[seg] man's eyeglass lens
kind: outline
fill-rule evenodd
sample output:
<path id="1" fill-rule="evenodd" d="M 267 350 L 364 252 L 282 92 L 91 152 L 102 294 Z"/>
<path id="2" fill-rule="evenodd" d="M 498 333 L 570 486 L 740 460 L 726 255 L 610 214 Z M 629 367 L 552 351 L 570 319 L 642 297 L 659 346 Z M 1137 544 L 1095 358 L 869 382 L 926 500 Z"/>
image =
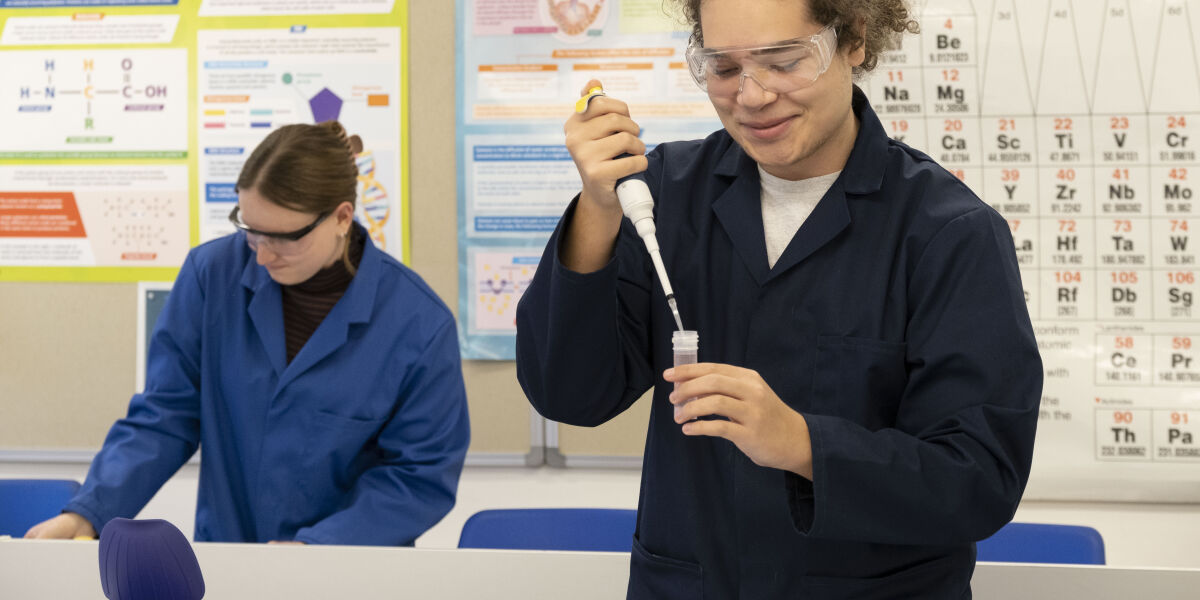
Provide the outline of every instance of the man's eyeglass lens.
<path id="1" fill-rule="evenodd" d="M 742 91 L 746 78 L 750 78 L 767 91 L 784 94 L 811 86 L 828 67 L 836 39 L 832 28 L 827 28 L 821 33 L 802 40 L 761 47 L 708 49 L 695 46 L 689 47 L 686 55 L 692 75 L 698 86 L 712 96 L 733 96 Z"/>

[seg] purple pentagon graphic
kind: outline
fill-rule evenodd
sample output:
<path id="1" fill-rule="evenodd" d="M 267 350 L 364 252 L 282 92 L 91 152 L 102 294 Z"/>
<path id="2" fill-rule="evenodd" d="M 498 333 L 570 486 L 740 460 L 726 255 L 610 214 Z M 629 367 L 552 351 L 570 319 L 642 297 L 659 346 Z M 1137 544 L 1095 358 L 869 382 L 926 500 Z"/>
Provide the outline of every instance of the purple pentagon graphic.
<path id="1" fill-rule="evenodd" d="M 343 102 L 341 98 L 327 88 L 323 88 L 321 91 L 311 98 L 309 102 L 314 121 L 316 123 L 338 119 Z"/>

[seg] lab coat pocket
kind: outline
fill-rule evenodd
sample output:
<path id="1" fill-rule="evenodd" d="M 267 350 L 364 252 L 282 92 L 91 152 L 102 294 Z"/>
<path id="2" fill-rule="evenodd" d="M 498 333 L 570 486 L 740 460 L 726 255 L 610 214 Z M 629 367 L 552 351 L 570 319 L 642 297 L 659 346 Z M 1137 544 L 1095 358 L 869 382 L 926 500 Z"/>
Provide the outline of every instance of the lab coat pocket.
<path id="1" fill-rule="evenodd" d="M 631 600 L 672 599 L 672 598 L 698 600 L 703 598 L 703 568 L 698 564 L 651 553 L 643 547 L 636 535 L 633 540 L 627 599 Z"/>
<path id="2" fill-rule="evenodd" d="M 886 575 L 875 577 L 834 577 L 808 576 L 801 579 L 801 596 L 831 600 L 889 600 L 897 598 L 914 598 L 956 600 L 969 597 L 970 566 L 963 564 L 961 556 L 943 556 L 927 560 Z"/>
<path id="3" fill-rule="evenodd" d="M 370 417 L 348 416 L 321 409 L 318 409 L 313 411 L 320 421 L 327 425 L 349 428 L 368 428 L 380 425 L 385 419 L 385 417 Z"/>
<path id="4" fill-rule="evenodd" d="M 386 419 L 361 419 L 322 410 L 306 410 L 305 437 L 287 450 L 294 456 L 289 464 L 295 465 L 301 474 L 296 478 L 302 490 L 307 490 L 306 495 L 315 504 L 332 501 L 330 495 L 336 496 L 350 489 L 361 472 L 371 464 L 376 454 L 373 449 L 377 436 L 385 424 Z"/>
<path id="5" fill-rule="evenodd" d="M 897 409 L 907 381 L 905 356 L 906 344 L 856 337 L 823 335 L 818 337 L 816 368 L 813 380 L 812 396 L 814 413 L 845 418 L 872 430 L 894 426 Z"/>
<path id="6" fill-rule="evenodd" d="M 350 451 L 357 451 L 375 437 L 385 424 L 387 418 L 364 418 L 339 414 L 324 410 L 313 410 L 318 431 L 328 433 L 331 437 L 331 446 Z"/>
<path id="7" fill-rule="evenodd" d="M 313 410 L 307 445 L 322 460 L 332 460 L 336 464 L 349 465 L 359 459 L 364 447 L 370 445 L 384 425 L 386 419 L 367 419 L 348 416 L 330 412 L 325 410 Z"/>

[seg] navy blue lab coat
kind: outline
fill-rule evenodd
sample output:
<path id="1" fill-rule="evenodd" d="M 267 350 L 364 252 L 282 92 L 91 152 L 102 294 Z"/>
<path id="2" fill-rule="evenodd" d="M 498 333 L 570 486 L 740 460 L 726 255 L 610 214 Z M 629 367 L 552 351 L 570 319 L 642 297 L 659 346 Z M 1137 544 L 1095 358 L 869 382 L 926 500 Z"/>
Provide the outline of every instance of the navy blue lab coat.
<path id="1" fill-rule="evenodd" d="M 861 126 L 847 165 L 772 268 L 767 263 L 756 164 L 722 129 L 703 140 L 660 144 L 650 153 L 646 179 L 656 200 L 658 239 L 686 327 L 700 332 L 699 360 L 752 368 L 809 424 L 813 456 L 813 480 L 755 464 L 726 439 L 683 436 L 667 398 L 673 387 L 660 374 L 672 365 L 671 333 L 675 325 L 643 244 L 625 219 L 611 263 L 593 274 L 571 272 L 558 261 L 560 235 L 575 206 L 569 206 L 517 310 L 518 379 L 535 408 L 547 418 L 579 426 L 601 425 L 630 406 L 645 390 L 654 387 L 628 593 L 635 599 L 904 598 L 969 598 L 977 542 L 1011 520 L 1028 478 L 1042 381 L 1041 364 L 1026 307 L 1011 235 L 1006 221 L 929 157 L 887 137 L 865 97 L 856 88 L 852 105 Z"/>
<path id="2" fill-rule="evenodd" d="M 292 539 L 308 543 L 368 545 L 408 545 L 451 510 L 469 441 L 469 423 L 454 320 L 449 310 L 416 274 L 367 240 L 358 269 L 346 291 L 292 361 L 287 363 L 281 291 L 247 246 L 242 232 L 201 245 L 189 253 L 156 325 L 150 345 L 145 390 L 132 398 L 127 416 L 113 425 L 78 495 L 65 508 L 86 517 L 98 531 L 113 517 L 133 517 L 173 473 L 201 446 L 202 452 L 194 538 L 198 541 L 257 542 Z"/>

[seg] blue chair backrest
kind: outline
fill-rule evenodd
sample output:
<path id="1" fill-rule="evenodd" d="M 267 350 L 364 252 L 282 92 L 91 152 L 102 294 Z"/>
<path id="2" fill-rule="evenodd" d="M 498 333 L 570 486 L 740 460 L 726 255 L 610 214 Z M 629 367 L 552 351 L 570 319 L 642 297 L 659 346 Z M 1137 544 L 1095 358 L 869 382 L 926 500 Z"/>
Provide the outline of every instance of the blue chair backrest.
<path id="1" fill-rule="evenodd" d="M 1105 561 L 1104 542 L 1098 531 L 1090 527 L 1047 524 L 1021 523 L 1014 522 L 1006 525 L 991 537 L 977 543 L 977 561 L 1076 564 L 1104 565 Z"/>
<path id="2" fill-rule="evenodd" d="M 165 520 L 155 519 L 137 520 L 114 518 L 105 525 L 100 533 L 99 548 L 99 564 L 101 584 L 105 597 L 111 600 L 199 600 L 204 597 L 205 587 L 198 561 L 189 542 L 179 529 Z"/>
<path id="3" fill-rule="evenodd" d="M 464 525 L 459 543 L 459 548 L 471 548 L 630 552 L 636 525 L 636 509 L 544 508 L 540 509 L 506 509 L 484 510 L 472 515 Z"/>
<path id="4" fill-rule="evenodd" d="M 69 500 L 73 497 L 80 487 L 79 483 L 73 480 L 47 479 L 0 479 L 0 535 L 9 535 L 15 537 L 21 537 L 33 526 L 60 513 Z"/>

